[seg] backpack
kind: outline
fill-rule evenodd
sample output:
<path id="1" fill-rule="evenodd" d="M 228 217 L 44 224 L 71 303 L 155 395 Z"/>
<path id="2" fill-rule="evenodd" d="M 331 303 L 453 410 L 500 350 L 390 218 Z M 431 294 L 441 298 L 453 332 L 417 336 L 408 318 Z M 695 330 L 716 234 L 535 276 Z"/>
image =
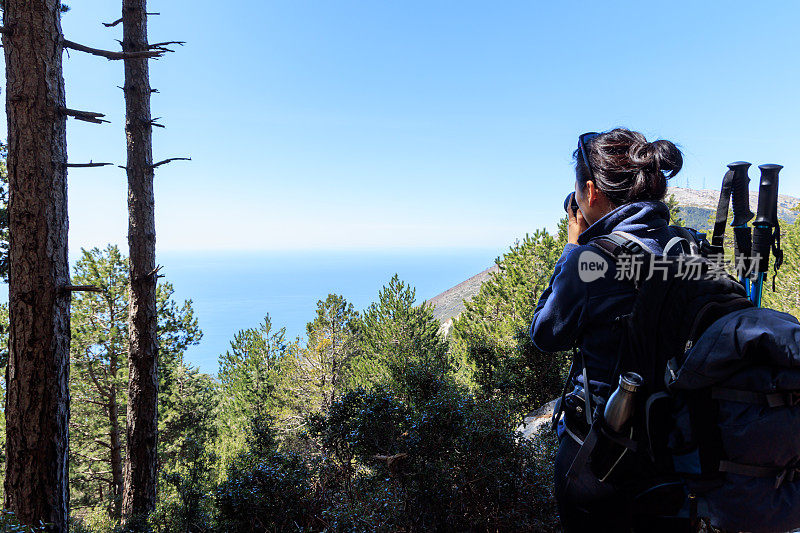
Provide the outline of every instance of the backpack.
<path id="1" fill-rule="evenodd" d="M 689 517 L 695 525 L 700 518 L 719 529 L 757 532 L 785 531 L 800 527 L 800 325 L 794 316 L 753 306 L 740 282 L 726 273 L 717 260 L 703 255 L 708 246 L 703 237 L 676 227 L 678 234 L 665 248 L 665 252 L 680 243 L 680 255 L 656 256 L 632 235 L 617 233 L 597 238 L 591 243 L 615 260 L 618 274 L 626 264 L 639 263 L 640 269 L 629 276 L 637 292 L 631 313 L 616 318 L 623 335 L 614 377 L 615 381 L 621 373 L 634 371 L 644 378 L 644 386 L 637 392 L 630 439 L 608 434 L 603 425 L 602 402 L 594 412 L 591 427 L 567 477 L 591 462 L 591 454 L 599 439 L 610 439 L 628 450 L 607 480 L 629 495 L 638 513 Z"/>

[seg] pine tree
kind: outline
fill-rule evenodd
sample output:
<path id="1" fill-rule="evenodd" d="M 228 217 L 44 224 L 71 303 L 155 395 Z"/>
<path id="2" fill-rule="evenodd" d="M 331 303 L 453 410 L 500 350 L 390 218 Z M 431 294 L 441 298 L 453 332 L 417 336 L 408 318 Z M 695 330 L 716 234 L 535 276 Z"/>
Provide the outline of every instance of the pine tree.
<path id="1" fill-rule="evenodd" d="M 121 513 L 123 478 L 123 461 L 128 448 L 126 426 L 127 397 L 124 393 L 127 378 L 129 293 L 128 262 L 116 246 L 110 245 L 105 249 L 83 250 L 81 258 L 75 265 L 74 282 L 99 287 L 103 292 L 84 292 L 75 298 L 73 308 L 72 374 L 69 385 L 73 395 L 71 430 L 70 465 L 72 476 L 73 509 L 93 508 L 100 504 L 106 507 L 112 520 L 119 520 Z M 172 299 L 173 289 L 169 283 L 164 282 L 158 285 L 157 306 L 160 331 L 159 342 L 162 355 L 160 359 L 161 397 L 169 420 L 173 405 L 168 399 L 173 397 L 180 380 L 176 378 L 183 370 L 182 354 L 190 345 L 198 343 L 201 335 L 189 300 L 179 305 Z M 171 440 L 183 438 L 171 430 L 160 445 L 167 449 L 176 444 Z M 172 459 L 167 453 L 165 463 Z"/>
<path id="2" fill-rule="evenodd" d="M 674 194 L 670 194 L 665 200 L 665 202 L 669 209 L 670 215 L 670 224 L 675 225 L 681 226 L 685 226 L 685 222 L 681 215 L 681 209 L 676 198 L 675 198 Z"/>
<path id="3" fill-rule="evenodd" d="M 215 465 L 214 444 L 217 437 L 217 426 L 216 421 L 219 398 L 218 383 L 212 378 L 181 362 L 170 371 L 169 387 L 162 387 L 159 396 L 159 486 L 156 519 L 167 526 L 164 531 L 204 531 L 211 522 L 211 496 L 214 481 L 213 470 Z"/>
<path id="4" fill-rule="evenodd" d="M 379 293 L 377 302 L 372 303 L 363 313 L 361 329 L 361 353 L 353 360 L 352 386 L 373 387 L 380 384 L 408 399 L 409 379 L 414 379 L 417 370 L 438 375 L 450 371 L 447 353 L 447 342 L 439 331 L 440 325 L 433 315 L 432 307 L 425 302 L 417 306 L 415 289 L 400 280 L 396 273 Z"/>
<path id="5" fill-rule="evenodd" d="M 560 222 L 558 235 L 554 236 L 544 230 L 536 231 L 533 236 L 527 235 L 496 262 L 500 270 L 481 286 L 479 293 L 465 305 L 466 309 L 454 322 L 452 333 L 452 351 L 455 357 L 472 370 L 472 376 L 481 396 L 505 403 L 510 412 L 519 416 L 557 396 L 569 354 L 549 354 L 538 351 L 530 339 L 529 330 L 539 298 L 548 285 L 550 277 L 566 242 L 566 218 Z"/>
<path id="6" fill-rule="evenodd" d="M 126 456 L 123 510 L 126 520 L 135 516 L 141 519 L 155 508 L 157 483 L 158 387 L 157 367 L 159 363 L 156 300 L 157 270 L 155 262 L 156 231 L 155 226 L 152 143 L 153 122 L 150 111 L 151 92 L 147 57 L 124 59 L 125 84 L 128 192 L 128 208 L 129 216 L 128 239 L 130 254 L 131 302 L 129 323 L 129 384 L 128 439 L 131 444 L 130 453 Z M 130 52 L 151 50 L 148 42 L 146 0 L 122 0 L 123 50 Z"/>
<path id="7" fill-rule="evenodd" d="M 305 346 L 293 361 L 289 383 L 296 411 L 303 414 L 296 415 L 300 424 L 308 411 L 325 411 L 344 390 L 352 361 L 359 353 L 360 327 L 359 315 L 352 304 L 347 302 L 341 295 L 329 294 L 325 300 L 318 301 L 315 319 L 306 325 L 307 339 Z"/>
<path id="8" fill-rule="evenodd" d="M 273 332 L 271 319 L 268 314 L 258 327 L 238 331 L 231 343 L 231 349 L 219 358 L 218 378 L 220 383 L 219 448 L 218 452 L 222 473 L 244 447 L 245 439 L 253 424 L 273 426 L 283 420 L 287 402 L 285 382 L 289 367 L 297 349 L 297 343 L 286 341 L 284 327 Z"/>
<path id="9" fill-rule="evenodd" d="M 9 292 L 10 324 L 9 359 L 6 374 L 6 450 L 5 505 L 23 524 L 51 523 L 54 530 L 66 531 L 69 502 L 67 457 L 69 410 L 69 271 L 67 255 L 67 188 L 66 103 L 62 64 L 63 43 L 59 0 L 5 0 L 3 6 L 3 43 L 6 65 L 6 95 L 8 126 L 8 150 L 10 254 L 11 267 Z"/>
<path id="10" fill-rule="evenodd" d="M 70 451 L 73 498 L 72 508 L 92 506 L 98 501 L 109 502 L 109 513 L 112 519 L 120 519 L 123 482 L 123 454 L 126 407 L 124 391 L 127 380 L 126 354 L 127 342 L 128 287 L 127 264 L 116 247 L 110 246 L 103 250 L 82 251 L 82 256 L 75 266 L 74 282 L 101 288 L 102 292 L 87 292 L 78 294 L 74 299 L 73 310 L 72 371 L 70 387 L 72 396 L 71 447 Z"/>

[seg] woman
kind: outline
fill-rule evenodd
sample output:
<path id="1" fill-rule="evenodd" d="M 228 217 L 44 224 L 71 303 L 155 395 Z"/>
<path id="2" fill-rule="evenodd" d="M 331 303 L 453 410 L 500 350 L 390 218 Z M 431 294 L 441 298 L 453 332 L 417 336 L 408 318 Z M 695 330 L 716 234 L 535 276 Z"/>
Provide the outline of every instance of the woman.
<path id="1" fill-rule="evenodd" d="M 621 332 L 613 326 L 613 319 L 631 311 L 634 299 L 633 287 L 630 281 L 616 280 L 614 264 L 589 243 L 594 238 L 620 231 L 654 253 L 661 255 L 664 247 L 674 235 L 669 226 L 669 209 L 663 201 L 667 190 L 667 179 L 678 173 L 682 165 L 682 153 L 672 142 L 664 140 L 648 142 L 642 134 L 621 128 L 602 133 L 589 133 L 581 136 L 575 153 L 576 173 L 574 197 L 578 210 L 568 209 L 568 242 L 556 265 L 548 288 L 543 292 L 536 309 L 531 327 L 531 339 L 539 349 L 549 352 L 568 350 L 576 345 L 581 357 L 574 363 L 576 392 L 567 399 L 564 419 L 559 424 L 560 445 L 555 468 L 557 498 L 564 531 L 630 531 L 633 526 L 633 511 L 626 498 L 609 484 L 601 482 L 585 468 L 569 483 L 563 482 L 580 445 L 581 434 L 588 429 L 587 421 L 581 418 L 582 406 L 575 407 L 583 397 L 584 375 L 589 379 L 591 395 L 607 398 L 615 367 Z M 594 251 L 590 257 L 608 261 L 608 268 L 603 277 L 583 282 L 579 271 L 582 251 Z M 649 520 L 647 531 L 655 531 L 655 524 Z M 677 531 L 673 522 L 668 530 Z"/>

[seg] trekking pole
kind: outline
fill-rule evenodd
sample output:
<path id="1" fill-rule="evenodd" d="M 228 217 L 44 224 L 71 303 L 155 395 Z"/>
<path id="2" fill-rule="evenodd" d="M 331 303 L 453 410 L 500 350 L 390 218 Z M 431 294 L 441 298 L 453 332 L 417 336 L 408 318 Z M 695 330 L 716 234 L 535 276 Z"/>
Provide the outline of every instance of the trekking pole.
<path id="1" fill-rule="evenodd" d="M 716 214 L 716 217 L 710 244 L 710 255 L 722 258 L 724 251 L 723 247 L 728 215 L 728 208 L 730 204 L 734 173 L 733 168 L 726 172 L 723 178 Z"/>
<path id="2" fill-rule="evenodd" d="M 761 301 L 764 281 L 768 270 L 770 249 L 775 249 L 776 264 L 775 271 L 779 267 L 782 256 L 779 245 L 779 226 L 777 214 L 778 176 L 782 166 L 775 164 L 765 164 L 759 166 L 761 173 L 757 212 L 757 216 L 753 223 L 754 228 L 752 241 L 754 258 L 758 263 L 751 293 L 751 300 L 757 307 L 761 307 Z"/>
<path id="3" fill-rule="evenodd" d="M 747 291 L 749 297 L 751 293 L 750 279 L 747 274 L 750 270 L 750 257 L 752 252 L 751 229 L 747 224 L 754 216 L 749 205 L 749 181 L 748 170 L 751 164 L 743 161 L 737 161 L 726 166 L 733 172 L 732 185 L 732 198 L 733 220 L 731 224 L 734 231 L 734 238 L 736 265 L 740 281 Z"/>

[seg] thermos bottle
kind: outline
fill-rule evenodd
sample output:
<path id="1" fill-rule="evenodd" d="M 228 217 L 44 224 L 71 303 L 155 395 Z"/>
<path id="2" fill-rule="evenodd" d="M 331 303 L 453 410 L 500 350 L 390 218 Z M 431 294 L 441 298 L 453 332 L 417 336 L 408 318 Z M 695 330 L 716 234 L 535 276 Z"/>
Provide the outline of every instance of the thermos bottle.
<path id="1" fill-rule="evenodd" d="M 643 383 L 643 379 L 639 374 L 632 372 L 626 372 L 619 377 L 619 385 L 606 404 L 604 411 L 604 430 L 614 436 L 629 438 L 636 393 Z M 605 481 L 627 451 L 627 448 L 601 434 L 591 458 L 591 468 L 600 481 Z"/>

